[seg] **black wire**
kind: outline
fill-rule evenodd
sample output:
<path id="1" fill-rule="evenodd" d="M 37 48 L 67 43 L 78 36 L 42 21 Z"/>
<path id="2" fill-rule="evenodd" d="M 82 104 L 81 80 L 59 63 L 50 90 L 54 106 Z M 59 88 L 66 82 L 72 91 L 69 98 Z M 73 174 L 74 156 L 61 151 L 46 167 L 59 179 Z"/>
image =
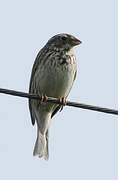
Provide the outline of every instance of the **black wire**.
<path id="1" fill-rule="evenodd" d="M 65 105 L 68 106 L 76 107 L 79 108 L 91 110 L 100 112 L 107 113 L 111 114 L 118 115 L 118 110 L 107 108 L 105 108 L 97 106 L 90 105 L 81 103 L 67 101 Z M 0 88 L 0 93 L 11 95 L 21 97 L 33 99 L 37 99 L 40 100 L 43 99 L 39 96 L 34 94 L 31 94 L 23 92 L 12 90 Z M 63 104 L 63 103 L 59 101 L 60 100 L 52 97 L 47 97 L 47 102 L 58 104 L 64 105 Z"/>

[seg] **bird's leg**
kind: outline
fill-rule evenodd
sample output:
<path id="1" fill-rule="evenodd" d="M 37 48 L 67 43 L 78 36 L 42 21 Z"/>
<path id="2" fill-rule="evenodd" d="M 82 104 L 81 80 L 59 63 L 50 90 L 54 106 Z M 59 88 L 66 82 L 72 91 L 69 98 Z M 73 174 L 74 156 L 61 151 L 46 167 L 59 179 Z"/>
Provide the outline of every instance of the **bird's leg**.
<path id="1" fill-rule="evenodd" d="M 61 103 L 61 107 L 60 111 L 62 111 L 64 106 L 66 105 L 67 101 L 66 102 L 66 97 L 61 97 L 63 98 L 59 98 L 59 103 Z"/>
<path id="2" fill-rule="evenodd" d="M 43 97 L 43 102 L 46 103 L 48 99 L 48 96 L 47 98 L 46 93 Z"/>
<path id="3" fill-rule="evenodd" d="M 41 95 L 40 98 L 40 104 L 45 103 L 47 102 L 48 98 L 46 95 Z"/>

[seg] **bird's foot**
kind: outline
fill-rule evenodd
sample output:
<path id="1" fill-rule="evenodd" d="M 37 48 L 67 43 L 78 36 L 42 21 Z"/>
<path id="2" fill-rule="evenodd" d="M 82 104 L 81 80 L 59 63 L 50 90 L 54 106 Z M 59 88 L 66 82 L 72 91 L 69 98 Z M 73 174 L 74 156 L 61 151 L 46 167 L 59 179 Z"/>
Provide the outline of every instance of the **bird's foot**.
<path id="1" fill-rule="evenodd" d="M 66 105 L 67 101 L 66 102 L 66 97 L 61 97 L 63 98 L 59 98 L 59 102 L 61 105 L 60 111 L 62 111 L 64 106 Z"/>
<path id="2" fill-rule="evenodd" d="M 49 98 L 45 95 L 41 95 L 40 98 L 40 104 L 46 103 L 48 99 Z"/>

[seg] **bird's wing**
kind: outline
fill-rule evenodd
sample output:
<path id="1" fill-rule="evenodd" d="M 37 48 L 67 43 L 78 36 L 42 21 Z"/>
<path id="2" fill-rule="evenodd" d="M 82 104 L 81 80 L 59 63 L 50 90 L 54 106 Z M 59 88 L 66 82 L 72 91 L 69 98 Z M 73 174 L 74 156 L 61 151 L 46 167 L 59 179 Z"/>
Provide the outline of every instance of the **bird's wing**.
<path id="1" fill-rule="evenodd" d="M 59 107 L 58 105 L 52 113 L 51 118 L 61 109 L 61 105 L 59 105 Z"/>
<path id="2" fill-rule="evenodd" d="M 51 118 L 61 109 L 62 105 L 58 105 L 54 110 L 52 113 Z M 75 81 L 77 73 L 77 69 L 75 72 L 73 83 Z M 61 112 L 61 111 L 60 110 L 60 112 Z"/>
<path id="3" fill-rule="evenodd" d="M 38 66 L 40 62 L 40 57 L 42 53 L 42 49 L 41 49 L 38 54 L 33 65 L 31 76 L 30 81 L 29 89 L 29 93 L 34 94 L 37 92 L 34 92 L 34 77 Z M 29 99 L 29 107 L 31 118 L 32 125 L 36 124 L 35 123 L 35 117 L 32 106 L 33 102 L 33 100 L 31 99 Z"/>

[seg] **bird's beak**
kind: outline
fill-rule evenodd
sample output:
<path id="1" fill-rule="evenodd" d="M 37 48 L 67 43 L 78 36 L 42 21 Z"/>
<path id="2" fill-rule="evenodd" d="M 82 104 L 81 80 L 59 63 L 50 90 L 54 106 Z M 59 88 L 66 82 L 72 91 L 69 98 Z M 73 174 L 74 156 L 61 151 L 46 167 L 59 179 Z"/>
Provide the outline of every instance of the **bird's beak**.
<path id="1" fill-rule="evenodd" d="M 79 45 L 82 43 L 79 39 L 75 38 L 72 43 L 73 43 L 74 46 Z"/>

